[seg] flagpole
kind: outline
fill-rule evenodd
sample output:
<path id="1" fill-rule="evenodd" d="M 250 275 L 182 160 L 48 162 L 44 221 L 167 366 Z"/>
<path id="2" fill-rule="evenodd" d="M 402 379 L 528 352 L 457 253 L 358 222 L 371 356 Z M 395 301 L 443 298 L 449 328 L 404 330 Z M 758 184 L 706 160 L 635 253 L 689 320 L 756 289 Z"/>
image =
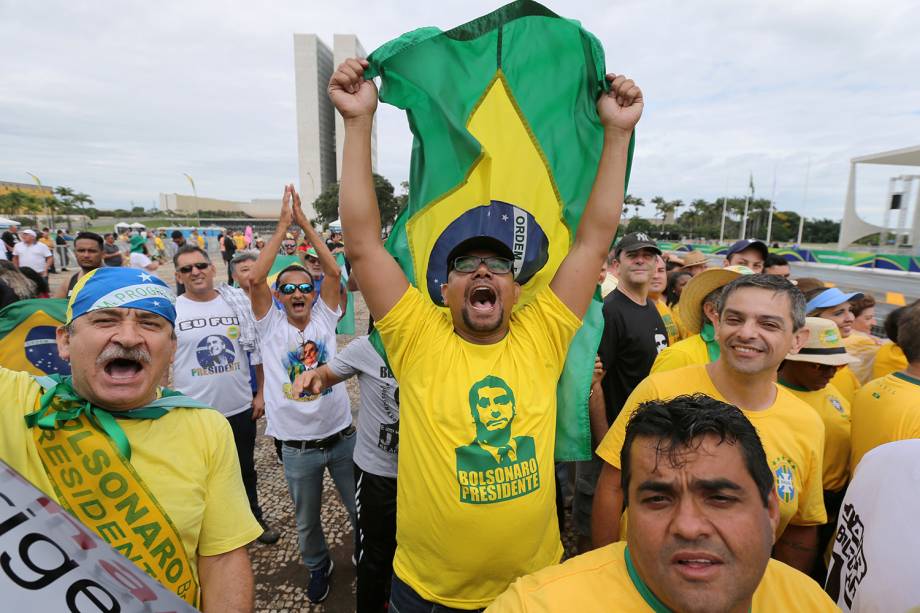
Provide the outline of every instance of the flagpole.
<path id="1" fill-rule="evenodd" d="M 769 247 L 771 239 L 772 229 L 772 224 L 774 209 L 776 186 L 776 166 L 775 164 L 774 169 L 773 183 L 771 197 L 769 205 L 769 210 L 766 242 Z"/>
<path id="2" fill-rule="evenodd" d="M 749 206 L 751 202 L 754 191 L 752 173 L 750 179 L 750 185 L 751 191 L 747 198 L 745 202 L 745 206 L 743 216 L 740 239 L 743 240 L 746 238 L 748 216 L 749 210 Z"/>
<path id="3" fill-rule="evenodd" d="M 723 195 L 723 202 L 721 222 L 719 242 L 720 246 L 723 243 L 724 239 L 725 224 L 727 203 L 727 196 Z M 727 195 L 728 189 L 728 182 L 729 184 L 728 177 L 726 179 L 726 185 L 725 189 L 723 193 Z"/>
<path id="4" fill-rule="evenodd" d="M 804 213 L 807 202 L 810 168 L 810 156 L 807 163 L 805 181 L 803 196 L 802 213 L 800 216 L 800 222 L 798 232 L 797 240 L 796 244 L 801 248 L 802 242 L 805 218 Z"/>

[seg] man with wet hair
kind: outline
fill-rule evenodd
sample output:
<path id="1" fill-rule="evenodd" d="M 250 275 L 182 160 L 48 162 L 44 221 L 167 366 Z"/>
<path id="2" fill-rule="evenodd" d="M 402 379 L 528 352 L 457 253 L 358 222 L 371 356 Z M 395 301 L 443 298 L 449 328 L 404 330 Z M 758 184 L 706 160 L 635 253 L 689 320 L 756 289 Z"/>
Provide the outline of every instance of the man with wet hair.
<path id="1" fill-rule="evenodd" d="M 627 425 L 620 455 L 621 483 L 629 531 L 626 541 L 614 543 L 520 579 L 488 609 L 488 613 L 510 613 L 542 611 L 671 611 L 677 613 L 735 613 L 751 611 L 791 611 L 828 612 L 837 610 L 830 598 L 806 575 L 770 557 L 780 512 L 771 469 L 756 429 L 738 408 L 708 396 L 700 394 L 646 402 L 638 406 Z"/>

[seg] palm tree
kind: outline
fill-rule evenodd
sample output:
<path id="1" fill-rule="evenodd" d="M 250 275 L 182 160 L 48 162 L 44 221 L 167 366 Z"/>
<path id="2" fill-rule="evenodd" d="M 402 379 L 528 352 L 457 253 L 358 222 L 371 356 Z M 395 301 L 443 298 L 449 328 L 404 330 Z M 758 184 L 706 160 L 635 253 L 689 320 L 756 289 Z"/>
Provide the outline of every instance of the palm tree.
<path id="1" fill-rule="evenodd" d="M 624 213 L 627 208 L 631 206 L 635 208 L 635 217 L 639 217 L 639 208 L 646 206 L 642 198 L 633 196 L 631 194 L 627 194 L 624 199 Z"/>
<path id="2" fill-rule="evenodd" d="M 72 204 L 79 207 L 84 217 L 83 222 L 85 230 L 86 224 L 86 208 L 94 204 L 94 201 L 87 194 L 80 192 L 72 196 Z"/>

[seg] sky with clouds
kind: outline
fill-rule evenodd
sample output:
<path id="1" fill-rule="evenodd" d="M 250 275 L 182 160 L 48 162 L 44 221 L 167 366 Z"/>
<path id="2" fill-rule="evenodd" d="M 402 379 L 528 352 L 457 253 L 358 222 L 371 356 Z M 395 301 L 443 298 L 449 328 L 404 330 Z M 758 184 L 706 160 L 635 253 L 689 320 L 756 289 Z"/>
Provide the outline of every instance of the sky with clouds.
<path id="1" fill-rule="evenodd" d="M 272 196 L 298 177 L 292 33 L 317 33 L 331 46 L 333 33 L 356 33 L 368 51 L 415 27 L 434 25 L 446 30 L 499 7 L 499 3 L 474 0 L 426 2 L 285 1 L 251 2 L 0 0 L 0 180 L 28 182 L 30 171 L 48 185 L 66 185 L 91 195 L 100 207 L 154 206 L 160 192 L 190 192 L 183 172 L 194 176 L 200 196 L 245 200 Z M 642 86 L 646 99 L 630 192 L 647 200 L 656 195 L 685 200 L 744 194 L 752 172 L 758 195 L 775 195 L 778 209 L 805 211 L 807 216 L 841 218 L 850 157 L 920 144 L 920 45 L 916 41 L 920 7 L 915 0 L 738 2 L 730 0 L 670 1 L 572 1 L 546 3 L 561 15 L 579 20 L 604 43 L 608 70 L 628 73 Z M 403 113 L 384 104 L 378 115 L 378 170 L 396 185 L 407 178 L 411 138 Z M 867 219 L 880 222 L 888 177 L 912 171 L 897 167 L 867 167 L 858 174 L 858 208 Z"/>

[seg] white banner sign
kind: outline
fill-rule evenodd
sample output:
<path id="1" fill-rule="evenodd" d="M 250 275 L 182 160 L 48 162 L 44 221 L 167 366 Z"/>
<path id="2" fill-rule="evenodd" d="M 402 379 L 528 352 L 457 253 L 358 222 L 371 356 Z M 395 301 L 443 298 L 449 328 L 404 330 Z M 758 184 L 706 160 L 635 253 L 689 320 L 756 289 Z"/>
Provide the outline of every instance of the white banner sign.
<path id="1" fill-rule="evenodd" d="M 177 613 L 195 610 L 173 593 L 143 572 L 0 460 L 0 600 L 4 611 L 132 612 Z"/>

